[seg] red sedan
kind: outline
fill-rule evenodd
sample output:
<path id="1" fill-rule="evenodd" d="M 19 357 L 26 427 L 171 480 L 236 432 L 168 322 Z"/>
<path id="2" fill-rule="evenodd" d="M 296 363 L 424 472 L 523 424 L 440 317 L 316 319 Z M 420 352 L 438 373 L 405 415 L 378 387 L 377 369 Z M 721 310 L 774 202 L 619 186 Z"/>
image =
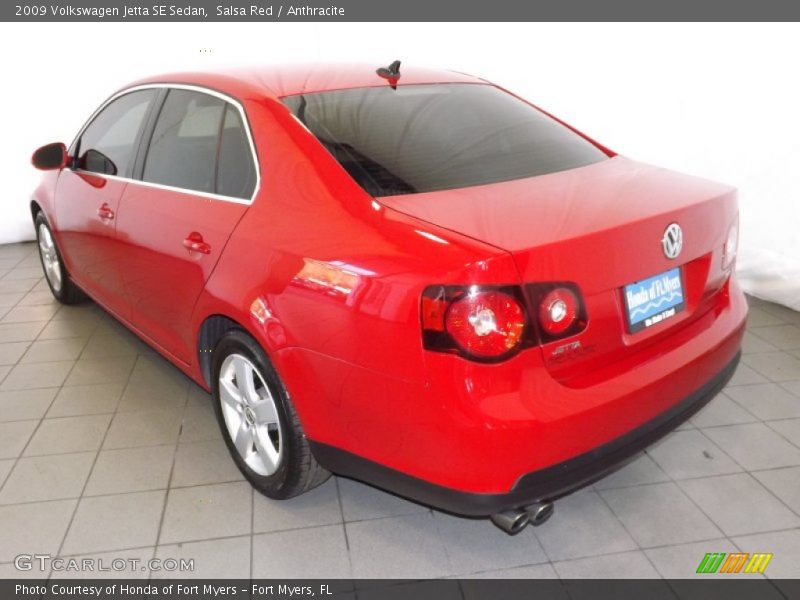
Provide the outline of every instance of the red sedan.
<path id="1" fill-rule="evenodd" d="M 748 308 L 734 277 L 738 230 L 736 191 L 727 186 L 624 159 L 542 110 L 485 80 L 453 72 L 402 68 L 397 62 L 384 69 L 362 66 L 267 68 L 248 71 L 160 76 L 132 84 L 106 99 L 70 144 L 45 145 L 33 155 L 33 164 L 46 172 L 30 203 L 46 278 L 56 299 L 67 304 L 91 297 L 213 395 L 217 416 L 234 461 L 254 487 L 273 499 L 301 494 L 337 472 L 456 514 L 491 517 L 510 534 L 550 516 L 553 500 L 608 473 L 693 414 L 723 387 L 736 367 Z"/>

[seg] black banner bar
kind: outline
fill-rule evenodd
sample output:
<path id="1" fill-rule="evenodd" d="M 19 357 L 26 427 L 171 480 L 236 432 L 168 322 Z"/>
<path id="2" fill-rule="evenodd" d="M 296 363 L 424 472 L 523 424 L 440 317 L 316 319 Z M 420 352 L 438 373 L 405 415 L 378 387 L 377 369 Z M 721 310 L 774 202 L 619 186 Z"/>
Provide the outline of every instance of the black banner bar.
<path id="1" fill-rule="evenodd" d="M 0 599 L 83 600 L 134 600 L 159 598 L 173 600 L 327 600 L 498 600 L 533 600 L 538 598 L 560 600 L 617 600 L 623 598 L 721 600 L 780 600 L 800 597 L 800 580 L 782 580 L 752 579 L 747 576 L 723 578 L 712 575 L 706 578 L 690 580 L 486 580 L 464 579 L 421 581 L 371 580 L 168 580 L 163 581 L 66 579 L 38 580 L 0 580 Z M 611 577 L 625 574 L 609 573 Z"/>
<path id="2" fill-rule="evenodd" d="M 269 21 L 354 22 L 398 21 L 403 22 L 493 22 L 516 21 L 548 22 L 563 21 L 627 22 L 642 21 L 670 21 L 693 22 L 800 21 L 800 3 L 789 0 L 448 0 L 400 0 L 392 1 L 366 0 L 300 0 L 296 2 L 281 0 L 176 0 L 129 0 L 121 3 L 111 0 L 11 0 L 0 4 L 0 21 L 51 22 L 87 21 L 150 22 L 176 21 L 195 22 L 265 22 Z"/>

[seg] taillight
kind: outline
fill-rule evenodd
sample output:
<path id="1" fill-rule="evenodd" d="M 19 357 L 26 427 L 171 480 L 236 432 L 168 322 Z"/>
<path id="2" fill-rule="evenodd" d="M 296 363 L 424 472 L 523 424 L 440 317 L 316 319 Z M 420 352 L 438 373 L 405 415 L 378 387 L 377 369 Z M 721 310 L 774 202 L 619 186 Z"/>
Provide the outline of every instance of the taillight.
<path id="1" fill-rule="evenodd" d="M 580 306 L 576 294 L 568 288 L 560 287 L 552 290 L 545 294 L 539 305 L 539 323 L 543 331 L 550 336 L 558 336 L 569 330 L 576 323 Z"/>
<path id="2" fill-rule="evenodd" d="M 476 286 L 433 286 L 425 290 L 422 301 L 422 322 L 425 348 L 443 351 L 453 351 L 477 360 L 498 360 L 506 357 L 517 351 L 523 344 L 528 323 L 519 289 L 514 287 L 498 288 L 488 288 Z"/>
<path id="3" fill-rule="evenodd" d="M 729 229 L 725 244 L 724 243 L 723 250 L 722 265 L 723 269 L 727 269 L 731 267 L 736 257 L 738 247 L 739 225 L 738 215 Z"/>
<path id="4" fill-rule="evenodd" d="M 488 362 L 502 360 L 511 356 L 521 349 L 540 343 L 545 343 L 573 335 L 583 330 L 588 322 L 578 288 L 572 284 L 547 283 L 525 286 L 525 294 L 520 286 L 432 286 L 425 289 L 422 296 L 421 313 L 424 348 L 432 350 L 457 353 L 467 358 Z M 525 309 L 531 307 L 530 313 Z"/>
<path id="5" fill-rule="evenodd" d="M 585 307 L 578 287 L 574 283 L 565 282 L 563 283 L 547 283 L 533 284 L 527 287 L 532 303 L 536 308 L 539 343 L 546 343 L 554 341 L 580 333 L 586 327 L 588 319 Z"/>
<path id="6" fill-rule="evenodd" d="M 523 308 L 513 296 L 497 291 L 474 292 L 468 293 L 451 304 L 445 315 L 445 328 L 459 347 L 469 355 L 485 358 L 491 358 L 501 356 L 515 349 L 521 341 L 526 322 Z"/>

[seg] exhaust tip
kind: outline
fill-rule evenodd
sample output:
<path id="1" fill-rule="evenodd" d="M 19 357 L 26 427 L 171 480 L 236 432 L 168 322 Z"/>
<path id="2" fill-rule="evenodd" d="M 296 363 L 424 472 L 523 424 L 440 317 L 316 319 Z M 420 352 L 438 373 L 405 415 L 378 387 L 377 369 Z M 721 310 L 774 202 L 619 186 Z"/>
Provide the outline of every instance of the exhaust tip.
<path id="1" fill-rule="evenodd" d="M 530 523 L 534 526 L 539 526 L 548 520 L 552 515 L 554 511 L 554 505 L 550 502 L 540 502 L 526 508 Z"/>
<path id="2" fill-rule="evenodd" d="M 529 524 L 530 520 L 529 514 L 526 510 L 518 509 L 515 509 L 493 514 L 490 518 L 493 524 L 505 532 L 510 535 L 515 535 L 522 531 Z"/>

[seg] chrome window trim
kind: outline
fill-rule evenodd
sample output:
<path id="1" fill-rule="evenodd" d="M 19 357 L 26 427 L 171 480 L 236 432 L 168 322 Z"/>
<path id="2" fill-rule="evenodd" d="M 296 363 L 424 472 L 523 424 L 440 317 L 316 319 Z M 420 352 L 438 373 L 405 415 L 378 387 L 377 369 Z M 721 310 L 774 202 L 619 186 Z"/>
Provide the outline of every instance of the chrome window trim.
<path id="1" fill-rule="evenodd" d="M 139 85 L 123 89 L 115 93 L 105 101 L 94 111 L 75 137 L 70 145 L 71 150 L 88 127 L 95 119 L 110 103 L 124 95 L 138 91 L 152 89 L 176 89 L 192 91 L 216 97 L 230 104 L 238 110 L 246 133 L 256 174 L 256 182 L 253 193 L 249 199 L 223 195 L 149 182 L 143 180 L 76 169 L 75 172 L 84 173 L 113 180 L 197 196 L 213 200 L 217 200 L 247 205 L 252 204 L 259 192 L 261 183 L 261 177 L 260 166 L 249 120 L 246 112 L 240 101 L 228 95 L 213 89 L 196 85 L 176 83 L 153 83 Z"/>

